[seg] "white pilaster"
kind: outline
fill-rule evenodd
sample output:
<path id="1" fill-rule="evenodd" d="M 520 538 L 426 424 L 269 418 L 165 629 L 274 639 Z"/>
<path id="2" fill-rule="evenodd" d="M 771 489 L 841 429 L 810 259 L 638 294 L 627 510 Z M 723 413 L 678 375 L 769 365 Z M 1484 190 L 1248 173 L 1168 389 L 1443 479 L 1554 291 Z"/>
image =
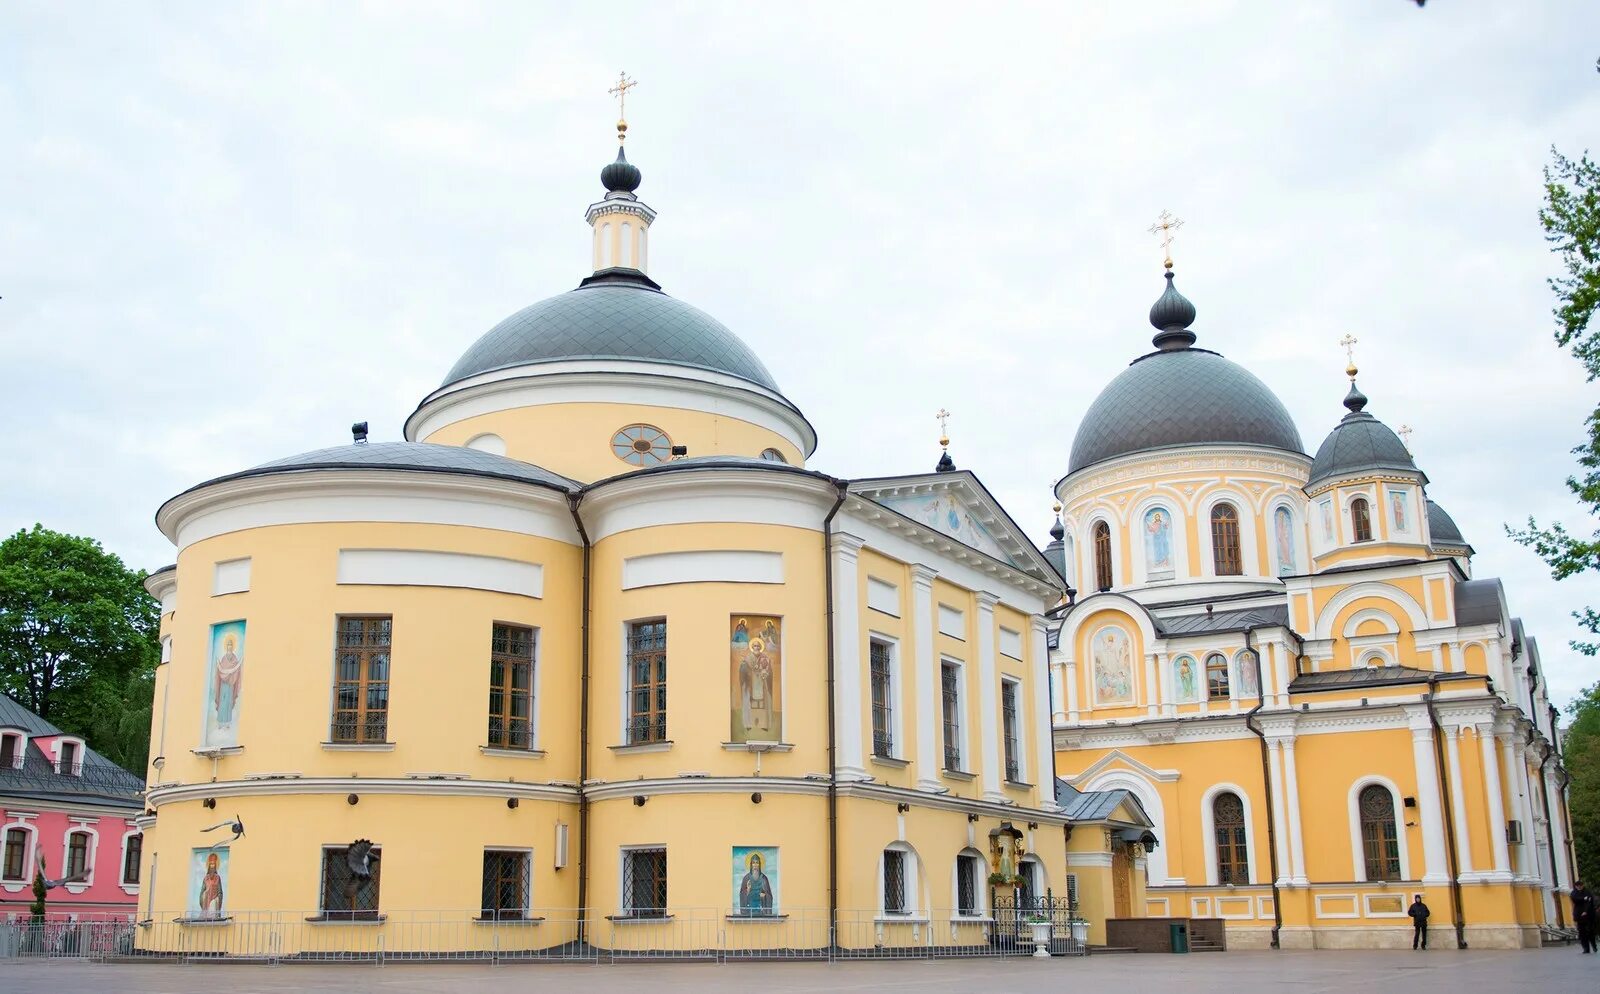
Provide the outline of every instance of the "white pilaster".
<path id="1" fill-rule="evenodd" d="M 1061 663 L 1052 663 L 1050 666 L 1052 678 L 1051 685 L 1051 704 L 1053 711 L 1053 721 L 1058 724 L 1064 724 L 1067 720 L 1066 688 L 1067 676 L 1067 667 Z"/>
<path id="2" fill-rule="evenodd" d="M 1495 731 L 1492 724 L 1480 724 L 1478 730 L 1484 775 L 1486 802 L 1490 827 L 1490 836 L 1494 873 L 1507 879 L 1511 877 L 1511 867 L 1509 849 L 1505 833 L 1506 819 Z"/>
<path id="3" fill-rule="evenodd" d="M 1550 831 L 1555 853 L 1555 860 L 1557 875 L 1557 887 L 1562 891 L 1570 891 L 1572 884 L 1570 877 L 1570 870 L 1567 860 L 1568 847 L 1562 815 L 1566 801 L 1553 769 L 1547 769 L 1543 783 L 1550 810 Z"/>
<path id="4" fill-rule="evenodd" d="M 1036 615 L 1031 618 L 1031 646 L 1034 660 L 1032 698 L 1035 704 L 1036 771 L 1032 780 L 1039 785 L 1039 806 L 1046 810 L 1056 810 L 1053 744 L 1050 708 L 1046 686 L 1038 681 L 1049 679 L 1049 671 L 1046 621 L 1042 616 Z"/>
<path id="5" fill-rule="evenodd" d="M 1514 854 L 1513 872 L 1519 880 L 1531 876 L 1531 864 L 1530 847 L 1531 827 L 1528 823 L 1523 798 L 1525 791 L 1524 780 L 1518 773 L 1521 763 L 1512 738 L 1512 731 L 1508 729 L 1504 734 L 1496 734 L 1496 740 L 1500 745 L 1501 764 L 1509 796 L 1506 800 L 1507 820 L 1515 819 L 1522 822 L 1523 832 L 1523 842 L 1517 844 Z"/>
<path id="6" fill-rule="evenodd" d="M 840 779 L 867 779 L 863 753 L 863 728 L 868 716 L 863 704 L 862 640 L 859 603 L 860 595 L 858 557 L 865 540 L 841 531 L 833 536 L 833 589 L 835 676 L 834 696 L 837 743 L 837 774 Z"/>
<path id="7" fill-rule="evenodd" d="M 1282 754 L 1281 740 L 1270 739 L 1268 743 L 1269 749 L 1269 776 L 1273 799 L 1272 810 L 1270 814 L 1277 829 L 1275 833 L 1275 848 L 1278 865 L 1277 886 L 1289 886 L 1295 873 L 1290 860 L 1286 823 L 1284 789 L 1280 766 Z"/>
<path id="8" fill-rule="evenodd" d="M 1295 886 L 1309 886 L 1307 878 L 1294 746 L 1295 741 L 1292 737 L 1281 740 L 1284 760 L 1285 802 L 1288 823 L 1290 852 L 1294 867 L 1292 882 Z"/>
<path id="9" fill-rule="evenodd" d="M 1458 740 L 1461 729 L 1459 725 L 1445 725 L 1444 729 L 1452 805 L 1452 815 L 1455 831 L 1459 872 L 1464 874 L 1473 872 L 1475 868 L 1472 854 L 1470 826 L 1468 822 Z"/>
<path id="10" fill-rule="evenodd" d="M 977 639 L 978 643 L 980 726 L 982 737 L 982 795 L 986 800 L 1001 801 L 1006 798 L 1002 789 L 1000 728 L 1002 724 L 998 701 L 998 680 L 995 655 L 995 629 L 994 608 L 998 602 L 998 596 L 980 590 L 976 595 L 977 605 Z"/>
<path id="11" fill-rule="evenodd" d="M 1066 660 L 1064 668 L 1067 715 L 1068 724 L 1076 724 L 1079 720 L 1078 680 L 1076 660 L 1069 656 Z"/>
<path id="12" fill-rule="evenodd" d="M 942 753 L 935 732 L 942 724 L 942 711 L 933 649 L 936 632 L 932 591 L 932 584 L 937 572 L 919 563 L 910 567 L 912 590 L 912 639 L 915 647 L 914 678 L 917 717 L 916 750 L 917 788 L 938 791 L 944 790 L 939 774 L 942 764 Z"/>
<path id="13" fill-rule="evenodd" d="M 1161 688 L 1157 678 L 1156 654 L 1146 652 L 1145 657 L 1145 689 L 1147 704 L 1147 717 L 1154 718 L 1159 717 L 1159 704 Z"/>
<path id="14" fill-rule="evenodd" d="M 1450 879 L 1446 860 L 1441 797 L 1432 738 L 1432 727 L 1426 710 L 1418 707 L 1409 714 L 1413 745 L 1415 774 L 1418 786 L 1417 794 L 1423 838 L 1424 860 L 1424 872 L 1421 878 L 1422 883 L 1435 885 L 1448 883 Z"/>

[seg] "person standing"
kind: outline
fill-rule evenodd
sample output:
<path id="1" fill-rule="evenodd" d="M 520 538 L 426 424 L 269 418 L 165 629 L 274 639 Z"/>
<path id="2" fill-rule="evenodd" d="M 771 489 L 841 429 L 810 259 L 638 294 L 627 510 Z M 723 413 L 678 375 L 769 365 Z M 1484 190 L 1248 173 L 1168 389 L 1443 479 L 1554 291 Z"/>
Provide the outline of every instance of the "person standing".
<path id="1" fill-rule="evenodd" d="M 1575 882 L 1570 897 L 1572 904 L 1574 921 L 1583 953 L 1588 954 L 1596 950 L 1597 898 L 1584 885 L 1581 880 Z"/>
<path id="2" fill-rule="evenodd" d="M 1421 893 L 1415 895 L 1414 901 L 1407 913 L 1414 923 L 1413 949 L 1427 950 L 1427 922 L 1431 912 L 1424 902 Z"/>

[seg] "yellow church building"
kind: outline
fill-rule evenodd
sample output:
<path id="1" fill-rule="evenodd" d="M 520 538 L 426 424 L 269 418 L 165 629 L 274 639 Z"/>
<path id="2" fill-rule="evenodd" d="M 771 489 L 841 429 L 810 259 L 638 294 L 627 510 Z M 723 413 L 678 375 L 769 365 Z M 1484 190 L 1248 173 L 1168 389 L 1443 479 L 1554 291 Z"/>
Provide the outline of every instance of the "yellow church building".
<path id="1" fill-rule="evenodd" d="M 1498 581 L 1471 578 L 1471 549 L 1423 489 L 1427 480 L 1353 387 L 1347 414 L 1313 460 L 1270 389 L 1194 340 L 1194 309 L 1170 283 L 1152 312 L 1157 348 L 1106 387 L 1078 430 L 1052 544 L 1040 550 L 976 478 L 944 456 L 929 474 L 844 480 L 809 466 L 817 433 L 750 348 L 712 316 L 666 294 L 648 274 L 654 210 L 637 197 L 642 175 L 619 150 L 591 207 L 592 273 L 571 290 L 513 313 L 470 346 L 406 420 L 403 441 L 354 440 L 214 478 L 173 497 L 156 514 L 177 561 L 148 580 L 162 610 L 144 835 L 139 948 L 248 956 L 352 953 L 537 955 L 565 950 L 993 950 L 1044 917 L 1057 953 L 1114 940 L 1119 920 L 1172 916 L 1225 926 L 1228 944 L 1371 945 L 1397 942 L 1414 891 L 1474 944 L 1532 944 L 1570 882 L 1560 765 L 1534 643 L 1508 615 Z"/>

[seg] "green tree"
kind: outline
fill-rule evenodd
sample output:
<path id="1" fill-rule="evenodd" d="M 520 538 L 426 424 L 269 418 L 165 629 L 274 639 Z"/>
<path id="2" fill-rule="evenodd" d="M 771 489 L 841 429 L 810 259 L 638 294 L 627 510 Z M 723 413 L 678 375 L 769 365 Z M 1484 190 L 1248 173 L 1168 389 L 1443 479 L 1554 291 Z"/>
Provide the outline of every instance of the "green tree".
<path id="1" fill-rule="evenodd" d="M 143 587 L 144 572 L 131 570 L 91 538 L 62 534 L 37 525 L 0 541 L 0 689 L 68 733 L 80 735 L 104 755 L 128 769 L 141 772 L 147 761 L 153 671 L 158 659 L 159 607 Z"/>
<path id="2" fill-rule="evenodd" d="M 1571 777 L 1569 788 L 1569 807 L 1579 880 L 1600 881 L 1600 683 L 1585 690 L 1567 709 L 1572 719 L 1567 733 L 1562 760 Z"/>

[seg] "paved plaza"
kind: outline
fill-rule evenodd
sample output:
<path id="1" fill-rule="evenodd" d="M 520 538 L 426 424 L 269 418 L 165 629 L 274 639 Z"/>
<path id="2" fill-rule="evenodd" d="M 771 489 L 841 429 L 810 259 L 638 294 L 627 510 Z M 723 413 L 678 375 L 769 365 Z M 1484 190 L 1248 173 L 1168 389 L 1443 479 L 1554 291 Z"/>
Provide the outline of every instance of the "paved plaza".
<path id="1" fill-rule="evenodd" d="M 1408 994 L 1455 994 L 1525 990 L 1551 994 L 1600 991 L 1600 957 L 1583 957 L 1575 947 L 1534 951 L 1333 952 L 1243 952 L 1197 955 L 1110 955 L 1045 963 L 1028 960 L 883 961 L 844 963 L 557 965 L 286 965 L 100 965 L 65 961 L 0 963 L 0 992 L 55 994 L 178 994 L 226 990 L 233 994 L 270 994 L 294 992 L 382 992 L 386 994 L 476 994 L 489 985 L 530 991 L 649 994 L 743 992 L 756 988 L 775 994 L 848 991 L 989 992 L 996 994 L 1044 994 L 1055 991 L 1121 989 L 1132 981 L 1137 990 L 1291 994 L 1384 990 Z"/>

